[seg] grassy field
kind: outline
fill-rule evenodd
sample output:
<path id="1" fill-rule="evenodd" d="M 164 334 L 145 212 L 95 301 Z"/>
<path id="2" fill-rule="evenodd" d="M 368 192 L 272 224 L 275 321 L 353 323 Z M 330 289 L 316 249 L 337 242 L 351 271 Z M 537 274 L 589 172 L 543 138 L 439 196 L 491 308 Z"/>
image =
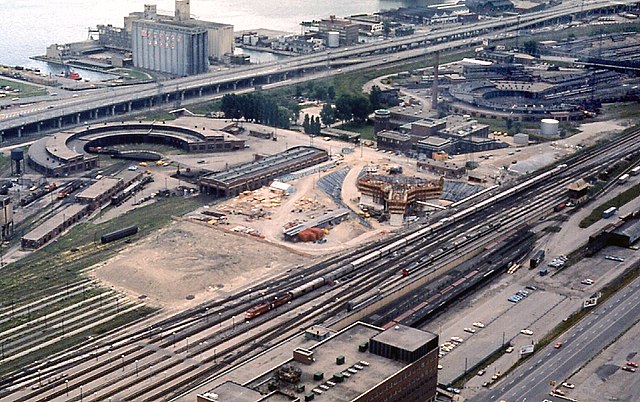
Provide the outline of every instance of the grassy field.
<path id="1" fill-rule="evenodd" d="M 36 96 L 41 96 L 47 94 L 47 89 L 33 85 L 27 83 L 0 78 L 0 87 L 8 86 L 15 89 L 19 89 L 18 93 L 7 94 L 7 98 L 18 97 L 22 98 Z"/>
<path id="2" fill-rule="evenodd" d="M 0 304 L 6 306 L 12 303 L 18 305 L 34 301 L 52 293 L 53 289 L 81 279 L 83 270 L 114 255 L 128 244 L 124 240 L 102 245 L 99 241 L 101 235 L 124 227 L 135 225 L 139 226 L 139 234 L 132 238 L 133 241 L 147 235 L 169 223 L 172 216 L 181 215 L 195 208 L 201 204 L 199 200 L 174 197 L 160 200 L 154 204 L 133 210 L 117 218 L 101 224 L 83 223 L 71 229 L 68 233 L 28 256 L 3 268 L 3 274 L 0 278 Z"/>
<path id="3" fill-rule="evenodd" d="M 343 130 L 359 133 L 362 139 L 367 139 L 374 140 L 374 125 L 369 123 L 364 123 L 352 121 L 338 126 L 337 125 L 333 127 Z"/>

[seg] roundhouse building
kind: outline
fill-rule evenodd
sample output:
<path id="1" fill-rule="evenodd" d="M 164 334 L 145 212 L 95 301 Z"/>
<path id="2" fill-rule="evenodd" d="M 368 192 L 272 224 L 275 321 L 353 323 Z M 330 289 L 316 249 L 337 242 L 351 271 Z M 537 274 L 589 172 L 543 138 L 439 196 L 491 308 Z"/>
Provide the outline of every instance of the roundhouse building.
<path id="1" fill-rule="evenodd" d="M 37 141 L 28 150 L 28 163 L 34 169 L 48 176 L 54 177 L 82 172 L 98 167 L 98 157 L 85 152 L 80 152 L 76 149 L 84 149 L 97 148 L 130 143 L 155 143 L 173 146 L 182 149 L 187 152 L 217 152 L 232 151 L 244 149 L 245 141 L 223 131 L 204 129 L 194 129 L 161 123 L 136 122 L 118 123 L 84 127 L 75 130 L 63 131 L 52 136 L 45 137 Z"/>

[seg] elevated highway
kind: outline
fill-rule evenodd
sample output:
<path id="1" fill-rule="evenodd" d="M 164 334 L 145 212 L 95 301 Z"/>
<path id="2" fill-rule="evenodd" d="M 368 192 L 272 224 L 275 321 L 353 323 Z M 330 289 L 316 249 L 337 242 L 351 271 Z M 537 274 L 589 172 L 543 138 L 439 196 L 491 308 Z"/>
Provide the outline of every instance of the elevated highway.
<path id="1" fill-rule="evenodd" d="M 163 105 L 177 106 L 185 102 L 212 99 L 234 91 L 251 91 L 255 86 L 272 85 L 298 77 L 307 80 L 338 75 L 344 72 L 385 66 L 417 58 L 424 58 L 436 52 L 446 52 L 477 46 L 484 39 L 492 39 L 498 32 L 507 34 L 518 30 L 569 21 L 591 15 L 608 14 L 635 10 L 640 4 L 639 0 L 597 0 L 589 2 L 573 0 L 537 13 L 511 17 L 484 19 L 472 24 L 443 28 L 424 33 L 305 56 L 296 57 L 284 62 L 272 63 L 214 72 L 157 83 L 144 84 L 131 87 L 103 89 L 82 97 L 48 102 L 53 107 L 45 109 L 34 108 L 29 112 L 17 116 L 13 115 L 0 122 L 0 141 L 29 135 L 49 132 L 70 126 L 74 126 L 107 118 L 115 120 L 117 116 Z"/>

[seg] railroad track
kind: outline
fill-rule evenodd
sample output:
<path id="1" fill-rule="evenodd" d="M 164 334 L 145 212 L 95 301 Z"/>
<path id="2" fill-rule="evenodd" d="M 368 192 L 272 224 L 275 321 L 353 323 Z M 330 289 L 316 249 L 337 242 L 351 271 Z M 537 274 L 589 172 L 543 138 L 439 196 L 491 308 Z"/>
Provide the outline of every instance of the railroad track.
<path id="1" fill-rule="evenodd" d="M 256 296 L 266 299 L 277 295 L 284 290 L 321 276 L 373 250 L 377 250 L 392 243 L 399 238 L 416 232 L 419 228 L 344 255 L 339 255 L 308 268 L 298 270 L 293 277 L 285 275 L 249 290 L 242 291 L 229 298 L 204 304 L 196 308 L 153 324 L 142 323 L 125 335 L 114 335 L 103 341 L 86 345 L 74 353 L 67 353 L 30 367 L 26 371 L 1 381 L 0 386 L 11 387 L 5 395 L 13 400 L 77 400 L 81 386 L 85 395 L 95 394 L 101 398 L 111 396 L 128 400 L 156 400 L 182 391 L 229 366 L 244 361 L 237 352 L 250 349 L 255 342 L 267 343 L 289 335 L 302 325 L 300 317 L 294 313 L 285 322 L 279 321 L 264 332 L 259 329 L 287 310 L 283 308 L 277 314 L 265 315 L 264 320 L 236 325 L 228 320 L 256 302 Z M 340 284 L 329 291 L 332 300 L 321 306 L 309 307 L 310 299 L 300 299 L 290 307 L 319 310 L 317 315 L 308 317 L 305 322 L 320 322 L 344 308 L 344 300 L 366 294 L 398 273 L 400 265 L 386 257 L 371 262 L 370 266 L 340 280 Z M 621 137 L 615 144 L 610 144 L 568 159 L 569 164 L 589 164 L 589 170 L 607 163 L 632 149 L 637 149 L 638 129 Z M 436 238 L 427 236 L 399 251 L 398 257 L 407 257 L 413 261 L 425 254 L 418 251 L 422 243 Z M 574 168 L 570 166 L 564 174 L 550 179 L 570 180 L 588 168 Z M 255 333 L 239 341 L 238 334 Z M 448 239 L 454 239 L 459 232 L 452 231 Z M 48 378 L 41 387 L 43 375 Z M 191 348 L 185 345 L 191 339 Z M 35 385 L 37 389 L 27 390 Z"/>

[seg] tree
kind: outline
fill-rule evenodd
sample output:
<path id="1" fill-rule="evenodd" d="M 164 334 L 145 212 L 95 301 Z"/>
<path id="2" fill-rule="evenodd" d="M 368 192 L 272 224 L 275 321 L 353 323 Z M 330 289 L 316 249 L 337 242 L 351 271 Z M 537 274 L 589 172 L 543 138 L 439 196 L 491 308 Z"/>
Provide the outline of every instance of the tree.
<path id="1" fill-rule="evenodd" d="M 382 108 L 382 92 L 379 86 L 375 85 L 371 88 L 369 95 L 369 101 L 373 110 L 376 110 Z"/>
<path id="2" fill-rule="evenodd" d="M 303 122 L 303 128 L 305 133 L 307 134 L 311 134 L 310 123 L 310 119 L 308 114 L 305 114 Z"/>
<path id="3" fill-rule="evenodd" d="M 351 97 L 348 95 L 341 95 L 336 102 L 336 117 L 344 122 L 349 121 L 353 118 Z"/>
<path id="4" fill-rule="evenodd" d="M 334 100 L 336 98 L 336 94 L 335 89 L 333 86 L 329 86 L 327 90 L 328 99 L 330 100 Z"/>
<path id="5" fill-rule="evenodd" d="M 327 91 L 325 87 L 323 86 L 319 86 L 315 88 L 314 94 L 314 98 L 318 100 L 325 100 L 327 97 Z"/>
<path id="6" fill-rule="evenodd" d="M 312 133 L 315 135 L 319 135 L 321 132 L 321 126 L 320 119 L 317 115 L 316 117 L 312 118 L 312 126 L 311 124 L 312 129 Z"/>
<path id="7" fill-rule="evenodd" d="M 329 126 L 335 122 L 336 121 L 335 110 L 331 104 L 329 103 L 325 103 L 322 108 L 322 109 L 320 113 L 320 117 L 322 122 L 325 126 Z"/>
<path id="8" fill-rule="evenodd" d="M 523 51 L 528 54 L 533 55 L 538 55 L 538 42 L 534 40 L 529 40 L 523 43 Z"/>
<path id="9" fill-rule="evenodd" d="M 362 122 L 365 122 L 372 110 L 370 100 L 362 96 L 358 96 L 360 97 L 355 97 L 351 99 L 351 112 L 355 120 Z"/>

